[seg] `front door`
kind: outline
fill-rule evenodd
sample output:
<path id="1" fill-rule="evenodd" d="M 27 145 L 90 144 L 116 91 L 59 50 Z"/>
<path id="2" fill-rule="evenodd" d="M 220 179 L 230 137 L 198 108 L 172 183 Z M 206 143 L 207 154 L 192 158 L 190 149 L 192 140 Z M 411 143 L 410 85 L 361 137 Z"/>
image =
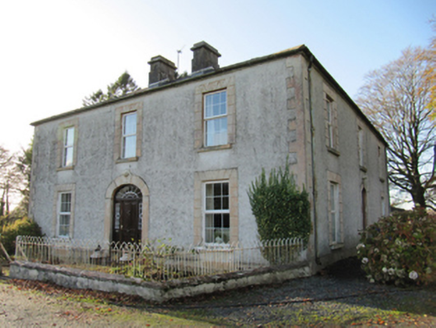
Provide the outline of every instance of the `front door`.
<path id="1" fill-rule="evenodd" d="M 119 189 L 115 196 L 114 208 L 113 241 L 118 242 L 138 242 L 141 240 L 142 228 L 142 195 L 140 191 L 136 186 L 130 185 L 126 185 Z"/>

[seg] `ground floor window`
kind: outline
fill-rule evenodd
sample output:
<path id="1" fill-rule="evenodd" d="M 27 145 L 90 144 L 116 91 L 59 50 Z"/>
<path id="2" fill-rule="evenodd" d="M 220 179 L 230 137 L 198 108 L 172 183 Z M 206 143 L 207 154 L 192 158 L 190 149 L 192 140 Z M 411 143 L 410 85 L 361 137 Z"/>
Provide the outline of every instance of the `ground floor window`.
<path id="1" fill-rule="evenodd" d="M 331 239 L 332 243 L 341 243 L 340 224 L 339 201 L 339 185 L 336 183 L 330 182 L 330 212 L 331 234 Z"/>
<path id="2" fill-rule="evenodd" d="M 205 239 L 206 243 L 228 243 L 230 240 L 230 217 L 229 194 L 229 182 L 214 182 L 212 183 L 205 183 Z"/>
<path id="3" fill-rule="evenodd" d="M 327 171 L 327 191 L 328 197 L 327 208 L 329 227 L 329 237 L 330 247 L 335 248 L 342 247 L 344 242 L 343 227 L 342 205 L 341 184 L 341 176 L 338 174 L 333 172 Z"/>
<path id="4" fill-rule="evenodd" d="M 71 212 L 72 194 L 69 192 L 63 192 L 59 194 L 58 213 L 58 237 L 69 237 L 70 235 Z"/>

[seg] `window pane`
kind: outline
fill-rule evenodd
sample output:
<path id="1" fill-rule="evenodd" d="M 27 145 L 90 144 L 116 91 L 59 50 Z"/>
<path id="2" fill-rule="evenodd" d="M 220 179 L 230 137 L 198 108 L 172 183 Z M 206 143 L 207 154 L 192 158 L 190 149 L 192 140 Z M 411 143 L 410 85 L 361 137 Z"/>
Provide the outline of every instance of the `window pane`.
<path id="1" fill-rule="evenodd" d="M 223 221 L 222 226 L 225 228 L 229 228 L 230 226 L 230 214 L 223 214 L 222 223 Z"/>
<path id="2" fill-rule="evenodd" d="M 228 197 L 229 193 L 229 184 L 227 183 L 222 183 L 222 193 L 223 195 L 227 195 Z"/>
<path id="3" fill-rule="evenodd" d="M 219 210 L 222 209 L 222 198 L 219 196 L 215 197 L 214 198 L 214 208 L 215 210 Z"/>
<path id="4" fill-rule="evenodd" d="M 225 229 L 222 229 L 222 238 L 224 243 L 228 243 L 230 239 L 230 231 L 231 230 L 223 228 Z"/>
<path id="5" fill-rule="evenodd" d="M 206 214 L 206 228 L 213 228 L 214 226 L 214 215 L 212 214 Z"/>
<path id="6" fill-rule="evenodd" d="M 206 196 L 213 196 L 213 192 L 214 184 L 206 184 Z"/>
<path id="7" fill-rule="evenodd" d="M 67 213 L 71 212 L 71 194 L 69 193 L 62 193 L 61 196 L 60 212 L 63 213 Z"/>
<path id="8" fill-rule="evenodd" d="M 207 95 L 205 95 L 205 118 L 213 118 L 214 116 L 225 115 L 227 114 L 227 100 L 226 91 L 222 91 L 222 92 L 215 93 Z"/>
<path id="9" fill-rule="evenodd" d="M 222 226 L 222 214 L 214 214 L 214 227 L 217 228 L 221 228 Z"/>
<path id="10" fill-rule="evenodd" d="M 65 130 L 65 136 L 64 145 L 67 146 L 72 146 L 74 143 L 74 127 L 72 127 Z"/>
<path id="11" fill-rule="evenodd" d="M 132 113 L 130 114 L 124 115 L 123 130 L 123 135 L 129 135 L 136 134 L 136 117 L 137 117 L 136 113 Z"/>
<path id="12" fill-rule="evenodd" d="M 70 215 L 60 215 L 60 221 L 59 219 L 60 226 L 62 226 L 69 225 Z"/>
<path id="13" fill-rule="evenodd" d="M 124 138 L 123 149 L 123 158 L 128 158 L 137 156 L 136 155 L 136 136 L 129 136 Z"/>
<path id="14" fill-rule="evenodd" d="M 214 242 L 214 215 L 212 214 L 207 214 L 206 217 L 205 224 L 206 230 L 206 234 L 205 238 L 208 243 Z"/>
<path id="15" fill-rule="evenodd" d="M 206 146 L 210 146 L 227 144 L 227 117 L 206 121 Z"/>
<path id="16" fill-rule="evenodd" d="M 213 190 L 214 194 L 214 196 L 218 196 L 222 194 L 221 190 L 222 188 L 222 184 L 216 183 L 218 184 L 213 184 L 214 188 Z"/>
<path id="17" fill-rule="evenodd" d="M 222 209 L 228 210 L 229 208 L 229 198 L 228 196 L 224 196 L 222 200 Z"/>
<path id="18" fill-rule="evenodd" d="M 206 235 L 205 237 L 206 243 L 213 243 L 214 241 L 214 229 L 207 228 L 206 231 Z"/>
<path id="19" fill-rule="evenodd" d="M 68 166 L 72 166 L 73 162 L 73 148 L 71 147 L 69 147 L 64 149 L 64 159 L 63 166 L 68 167 Z"/>
<path id="20" fill-rule="evenodd" d="M 70 219 L 70 215 L 60 215 L 59 218 L 59 236 L 67 236 L 69 235 Z"/>

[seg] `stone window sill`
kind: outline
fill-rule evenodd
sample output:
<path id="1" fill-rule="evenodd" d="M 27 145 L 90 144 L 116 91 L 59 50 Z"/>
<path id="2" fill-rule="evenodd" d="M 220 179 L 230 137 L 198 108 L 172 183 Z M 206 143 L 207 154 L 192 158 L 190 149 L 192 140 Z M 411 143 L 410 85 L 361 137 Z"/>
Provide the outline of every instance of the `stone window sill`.
<path id="1" fill-rule="evenodd" d="M 74 164 L 73 166 L 63 167 L 61 167 L 57 168 L 57 170 L 58 172 L 63 171 L 67 171 L 74 170 Z"/>
<path id="2" fill-rule="evenodd" d="M 137 157 L 132 157 L 130 158 L 120 158 L 116 160 L 116 164 L 124 163 L 135 162 L 139 160 L 139 158 Z"/>
<path id="3" fill-rule="evenodd" d="M 333 243 L 335 244 L 331 244 L 330 247 L 331 250 L 335 250 L 340 249 L 344 247 L 344 244 L 342 243 Z"/>
<path id="4" fill-rule="evenodd" d="M 215 151 L 219 150 L 230 149 L 232 148 L 232 144 L 228 144 L 224 145 L 214 146 L 207 147 L 203 147 L 198 149 L 198 152 L 204 152 Z"/>
<path id="5" fill-rule="evenodd" d="M 328 146 L 327 147 L 328 152 L 329 152 L 334 155 L 339 157 L 340 156 L 340 152 L 336 149 L 332 148 Z"/>

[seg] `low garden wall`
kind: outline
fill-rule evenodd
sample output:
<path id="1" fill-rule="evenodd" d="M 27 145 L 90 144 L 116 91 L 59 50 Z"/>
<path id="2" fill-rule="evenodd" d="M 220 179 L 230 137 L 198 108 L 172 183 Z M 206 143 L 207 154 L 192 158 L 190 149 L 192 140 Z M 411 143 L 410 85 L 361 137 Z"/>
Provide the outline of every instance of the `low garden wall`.
<path id="1" fill-rule="evenodd" d="M 16 279 L 36 280 L 54 283 L 65 287 L 79 289 L 89 289 L 108 292 L 116 292 L 139 296 L 147 300 L 160 303 L 173 299 L 193 296 L 255 285 L 278 283 L 292 279 L 310 276 L 311 272 L 307 261 L 297 262 L 289 265 L 272 267 L 264 267 L 248 271 L 243 271 L 207 276 L 202 276 L 162 282 L 150 282 L 137 278 L 127 278 L 121 275 L 109 274 L 96 271 L 91 271 L 31 262 L 14 261 L 10 266 L 10 277 Z"/>

